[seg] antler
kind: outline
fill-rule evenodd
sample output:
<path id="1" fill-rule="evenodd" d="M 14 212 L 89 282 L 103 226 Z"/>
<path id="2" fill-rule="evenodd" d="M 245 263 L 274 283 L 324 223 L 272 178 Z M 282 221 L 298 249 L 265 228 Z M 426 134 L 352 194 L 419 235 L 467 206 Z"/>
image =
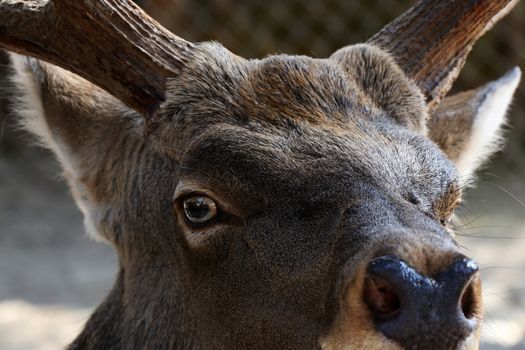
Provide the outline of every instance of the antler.
<path id="1" fill-rule="evenodd" d="M 464 64 L 467 56 L 476 40 L 480 37 L 515 6 L 518 0 L 465 0 L 455 1 L 433 0 L 422 0 L 371 38 L 369 42 L 390 52 L 407 75 L 414 79 L 426 97 L 428 106 L 432 110 L 448 92 Z"/>
<path id="2" fill-rule="evenodd" d="M 194 45 L 170 33 L 129 0 L 0 0 L 0 45 L 6 49 L 45 60 L 74 72 L 105 89 L 131 107 L 146 116 L 154 113 L 164 98 L 166 77 L 177 77 L 181 69 L 191 58 Z M 388 25 L 368 41 L 392 53 L 406 73 L 415 80 L 426 96 L 429 107 L 433 108 L 450 89 L 475 41 L 516 4 L 518 0 L 422 0 L 403 15 Z"/>
<path id="3" fill-rule="evenodd" d="M 134 109 L 146 116 L 154 113 L 164 98 L 166 76 L 174 77 L 191 57 L 194 45 L 172 34 L 143 12 L 138 6 L 127 0 L 0 0 L 0 46 L 12 51 L 42 59 L 74 72 L 106 90 Z"/>

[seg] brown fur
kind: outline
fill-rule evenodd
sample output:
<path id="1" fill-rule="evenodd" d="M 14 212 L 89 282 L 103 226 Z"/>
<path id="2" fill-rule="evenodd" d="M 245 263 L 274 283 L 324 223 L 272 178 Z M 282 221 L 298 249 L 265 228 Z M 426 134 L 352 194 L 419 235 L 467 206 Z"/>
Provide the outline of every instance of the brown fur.
<path id="1" fill-rule="evenodd" d="M 443 127 L 439 128 L 431 128 L 430 136 L 441 148 L 446 150 L 449 157 L 453 160 L 457 160 L 465 148 L 473 123 L 473 119 L 475 115 L 474 108 L 467 101 L 473 97 L 476 91 L 468 91 L 453 96 L 445 100 L 440 106 L 431 120 L 431 125 L 442 123 Z"/>
<path id="2" fill-rule="evenodd" d="M 121 269 L 113 290 L 88 321 L 86 326 L 70 349 L 301 349 L 400 348 L 375 329 L 369 310 L 362 300 L 363 276 L 367 261 L 381 254 L 396 254 L 427 277 L 437 275 L 461 254 L 441 221 L 452 211 L 457 198 L 458 176 L 451 162 L 426 135 L 427 114 L 422 95 L 385 52 L 365 44 L 346 48 L 325 59 L 280 55 L 252 61 L 241 59 L 216 44 L 201 44 L 197 57 L 176 80 L 169 81 L 167 98 L 159 113 L 145 125 L 141 118 L 109 95 L 80 78 L 50 65 L 32 60 L 17 72 L 29 80 L 20 87 L 38 86 L 46 124 L 53 134 L 45 142 L 60 157 L 75 197 L 97 235 L 112 244 L 118 252 Z M 178 204 L 186 193 L 203 193 L 214 199 L 221 211 L 220 220 L 200 229 L 186 225 Z M 429 337 L 458 349 L 462 343 L 445 339 L 447 334 L 429 331 Z"/>

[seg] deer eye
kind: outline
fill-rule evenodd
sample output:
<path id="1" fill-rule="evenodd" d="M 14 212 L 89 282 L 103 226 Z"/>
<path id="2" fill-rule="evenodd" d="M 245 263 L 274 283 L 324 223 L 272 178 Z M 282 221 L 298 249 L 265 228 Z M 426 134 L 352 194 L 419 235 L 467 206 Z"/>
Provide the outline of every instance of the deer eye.
<path id="1" fill-rule="evenodd" d="M 446 228 L 449 229 L 451 229 L 452 225 L 452 220 L 454 216 L 454 213 L 452 212 L 446 217 L 440 220 L 441 224 Z"/>
<path id="2" fill-rule="evenodd" d="M 183 206 L 184 214 L 186 218 L 190 223 L 195 224 L 203 224 L 207 222 L 216 217 L 217 213 L 217 207 L 215 201 L 208 197 L 204 196 L 191 196 L 193 197 L 186 198 L 183 202 Z"/>

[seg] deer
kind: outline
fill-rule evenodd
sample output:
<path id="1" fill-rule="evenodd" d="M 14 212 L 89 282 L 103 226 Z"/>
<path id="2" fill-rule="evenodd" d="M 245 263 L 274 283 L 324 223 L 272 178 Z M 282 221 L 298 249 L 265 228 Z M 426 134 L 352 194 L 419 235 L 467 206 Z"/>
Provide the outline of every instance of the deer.
<path id="1" fill-rule="evenodd" d="M 474 43 L 518 2 L 505 0 L 422 0 L 363 43 L 343 47 L 325 59 L 275 53 L 259 60 L 241 58 L 215 42 L 191 43 L 169 32 L 129 0 L 0 0 L 0 46 L 10 52 L 16 90 L 13 105 L 21 124 L 57 156 L 90 237 L 113 246 L 118 256 L 119 271 L 111 290 L 67 349 L 478 349 L 483 311 L 479 266 L 458 247 L 451 221 L 464 189 L 475 176 L 475 171 L 502 146 L 502 124 L 520 78 L 519 67 L 477 89 L 447 96 Z"/>

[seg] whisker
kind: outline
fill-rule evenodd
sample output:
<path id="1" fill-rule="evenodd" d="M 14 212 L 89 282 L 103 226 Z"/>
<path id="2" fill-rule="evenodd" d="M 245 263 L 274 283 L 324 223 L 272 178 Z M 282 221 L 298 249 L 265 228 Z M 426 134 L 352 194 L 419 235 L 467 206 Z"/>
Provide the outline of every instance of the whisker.
<path id="1" fill-rule="evenodd" d="M 520 287 L 522 288 L 515 288 L 507 290 L 490 293 L 491 294 L 485 293 L 482 295 L 487 296 L 498 296 L 502 299 L 501 300 L 508 302 L 508 301 L 503 298 L 502 295 L 503 294 L 507 294 L 517 292 L 521 292 L 525 291 L 525 287 Z"/>
<path id="2" fill-rule="evenodd" d="M 466 227 L 472 225 L 472 224 L 480 219 L 481 219 L 481 215 L 478 215 L 478 216 L 471 220 L 466 222 L 463 224 L 459 226 L 453 226 L 454 230 L 461 229 L 464 227 Z M 458 218 L 458 221 L 462 221 L 462 220 Z"/>
<path id="3" fill-rule="evenodd" d="M 493 182 L 489 181 L 488 182 L 496 187 L 501 190 L 512 198 L 522 206 L 525 207 L 525 203 L 516 196 L 511 192 L 502 186 Z"/>
<path id="4" fill-rule="evenodd" d="M 460 248 L 466 251 L 473 253 L 475 252 L 474 250 L 465 246 L 461 244 L 458 244 Z"/>
<path id="5" fill-rule="evenodd" d="M 524 272 L 525 270 L 525 269 L 518 268 L 514 267 L 502 266 L 489 266 L 491 267 L 486 267 L 482 269 L 479 270 L 481 271 L 485 271 L 499 269 L 503 269 L 511 271 Z"/>
<path id="6" fill-rule="evenodd" d="M 482 175 L 487 175 L 499 180 L 502 180 L 501 176 L 495 174 L 490 172 L 482 172 Z"/>
<path id="7" fill-rule="evenodd" d="M 494 236 L 484 235 L 468 234 L 464 234 L 456 233 L 456 236 L 471 238 L 477 238 L 492 239 L 511 240 L 521 240 L 525 239 L 525 237 L 502 236 Z"/>
<path id="8" fill-rule="evenodd" d="M 2 122 L 2 124 L 0 126 L 0 143 L 3 140 L 5 131 L 7 128 L 7 124 L 9 117 L 9 115 L 7 115 Z"/>

